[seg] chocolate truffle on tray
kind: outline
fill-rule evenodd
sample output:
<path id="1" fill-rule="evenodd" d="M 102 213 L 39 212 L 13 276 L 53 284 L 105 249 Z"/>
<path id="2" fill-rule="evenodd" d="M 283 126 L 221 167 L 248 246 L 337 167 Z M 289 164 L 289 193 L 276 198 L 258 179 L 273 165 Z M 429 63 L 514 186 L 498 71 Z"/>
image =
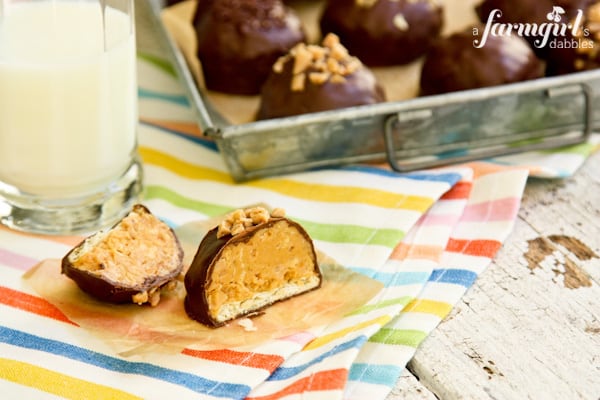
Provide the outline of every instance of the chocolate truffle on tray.
<path id="1" fill-rule="evenodd" d="M 476 40 L 481 40 L 481 36 L 473 36 L 473 30 L 470 28 L 464 31 L 457 32 L 436 42 L 429 51 L 422 67 L 420 82 L 420 95 L 432 95 L 512 83 L 538 78 L 544 76 L 544 63 L 538 59 L 526 41 L 518 36 L 489 36 L 485 44 L 479 48 L 474 45 Z"/>
<path id="2" fill-rule="evenodd" d="M 260 104 L 256 119 L 266 119 L 284 117 L 361 105 L 373 104 L 385 101 L 385 93 L 370 70 L 361 63 L 359 59 L 349 54 L 336 35 L 330 33 L 322 40 L 322 46 L 316 45 L 298 44 L 286 55 L 278 59 L 261 91 Z"/>
<path id="3" fill-rule="evenodd" d="M 305 33 L 301 21 L 294 11 L 283 4 L 281 0 L 212 0 L 206 7 L 201 18 L 196 13 L 194 25 L 197 41 L 197 55 L 200 61 L 207 89 L 230 94 L 245 95 L 257 95 L 263 83 L 276 59 L 287 52 L 295 45 L 305 40 Z M 197 3 L 200 6 L 207 3 Z"/>
<path id="4" fill-rule="evenodd" d="M 354 55 L 367 65 L 372 66 L 385 66 L 409 63 L 423 55 L 429 47 L 432 41 L 440 35 L 443 24 L 443 6 L 436 0 L 328 0 L 320 19 L 320 27 L 323 34 L 332 32 L 338 35 L 341 41 L 348 49 Z"/>

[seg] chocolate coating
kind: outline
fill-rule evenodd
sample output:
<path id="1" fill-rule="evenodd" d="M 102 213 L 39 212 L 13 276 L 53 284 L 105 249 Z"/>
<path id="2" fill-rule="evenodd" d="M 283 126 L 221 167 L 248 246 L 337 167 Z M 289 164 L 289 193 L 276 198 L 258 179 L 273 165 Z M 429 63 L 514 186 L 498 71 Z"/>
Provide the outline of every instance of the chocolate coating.
<path id="1" fill-rule="evenodd" d="M 184 282 L 187 293 L 184 303 L 185 309 L 190 318 L 209 326 L 220 326 L 210 317 L 208 301 L 204 288 L 209 277 L 210 267 L 212 262 L 226 244 L 234 238 L 231 235 L 227 237 L 217 238 L 217 227 L 208 232 L 202 240 L 195 255 L 192 263 L 185 276 Z"/>
<path id="2" fill-rule="evenodd" d="M 74 281 L 81 290 L 101 301 L 115 304 L 132 303 L 132 297 L 137 294 L 151 288 L 159 288 L 176 278 L 181 272 L 181 268 L 167 275 L 155 276 L 148 276 L 143 285 L 132 287 L 126 286 L 119 282 L 100 279 L 96 276 L 88 272 L 73 268 L 66 264 L 63 258 L 62 267 L 62 273 Z"/>
<path id="3" fill-rule="evenodd" d="M 474 41 L 479 37 L 473 35 L 473 31 L 469 29 L 437 41 L 430 50 L 423 65 L 420 81 L 420 95 L 431 95 L 463 90 L 479 88 L 512 83 L 542 77 L 544 73 L 544 63 L 538 59 L 525 41 L 517 36 L 489 36 L 484 46 L 480 48 L 474 47 Z"/>
<path id="4" fill-rule="evenodd" d="M 304 89 L 300 91 L 294 91 L 290 90 L 292 63 L 288 62 L 285 66 L 282 74 L 271 74 L 262 90 L 261 99 L 257 120 L 285 117 L 355 106 L 374 104 L 385 101 L 385 95 L 383 90 L 376 82 L 371 72 L 365 69 L 360 70 L 347 77 L 345 83 L 328 82 L 321 84 L 307 83 Z"/>
<path id="5" fill-rule="evenodd" d="M 202 66 L 206 87 L 211 90 L 232 94 L 247 95 L 257 95 L 274 62 L 296 44 L 305 40 L 305 34 L 300 20 L 292 10 L 284 5 L 280 0 L 215 0 L 208 3 L 198 3 L 205 9 L 196 13 L 194 25 L 197 39 L 197 54 Z"/>
<path id="6" fill-rule="evenodd" d="M 342 42 L 353 55 L 357 56 L 365 64 L 371 66 L 383 66 L 409 63 L 421 56 L 427 51 L 433 40 L 439 36 L 443 25 L 443 10 L 436 0 L 377 0 L 373 2 L 354 0 L 328 0 L 320 20 L 320 27 L 323 34 L 331 32 L 337 34 Z"/>
<path id="7" fill-rule="evenodd" d="M 292 116 L 355 106 L 375 104 L 386 100 L 385 92 L 377 82 L 375 76 L 355 57 L 350 56 L 335 35 L 330 34 L 324 40 L 325 47 L 313 45 L 306 47 L 302 44 L 293 49 L 291 53 L 279 60 L 271 72 L 261 91 L 261 99 L 257 119 L 267 119 Z M 298 58 L 302 58 L 297 53 L 310 52 L 309 48 L 318 49 L 317 54 L 321 54 L 321 49 L 326 56 L 313 60 L 301 70 L 297 72 Z M 331 64 L 340 65 L 343 76 L 328 70 L 326 66 Z M 326 78 L 323 82 L 310 78 L 313 73 Z M 298 77 L 302 83 L 299 88 L 294 86 L 298 81 Z M 344 54 L 336 58 L 328 55 Z"/>
<path id="8" fill-rule="evenodd" d="M 211 327 L 220 327 L 229 321 L 218 321 L 211 316 L 209 301 L 207 297 L 206 288 L 214 269 L 214 265 L 226 247 L 247 242 L 260 231 L 271 228 L 275 224 L 281 221 L 286 221 L 292 228 L 297 230 L 310 244 L 312 252 L 311 256 L 315 274 L 322 280 L 321 273 L 317 263 L 316 254 L 312 245 L 312 241 L 304 229 L 297 223 L 285 218 L 272 218 L 267 222 L 248 228 L 243 232 L 236 235 L 228 235 L 218 238 L 218 226 L 208 232 L 202 240 L 195 256 L 185 276 L 184 282 L 187 293 L 184 303 L 185 309 L 189 317 Z M 273 304 L 274 301 L 258 309 L 251 309 L 241 312 L 233 318 L 255 313 Z"/>

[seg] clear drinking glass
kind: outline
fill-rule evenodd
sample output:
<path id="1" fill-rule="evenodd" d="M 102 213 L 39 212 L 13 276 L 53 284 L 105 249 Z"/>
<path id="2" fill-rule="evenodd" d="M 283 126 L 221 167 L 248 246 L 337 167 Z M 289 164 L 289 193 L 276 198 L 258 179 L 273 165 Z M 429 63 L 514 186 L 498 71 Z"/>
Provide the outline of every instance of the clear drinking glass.
<path id="1" fill-rule="evenodd" d="M 91 231 L 110 225 L 122 217 L 137 200 L 142 188 L 142 170 L 137 154 L 136 131 L 138 126 L 134 0 L 0 0 L 0 220 L 2 224 L 23 231 L 53 234 L 69 234 Z"/>

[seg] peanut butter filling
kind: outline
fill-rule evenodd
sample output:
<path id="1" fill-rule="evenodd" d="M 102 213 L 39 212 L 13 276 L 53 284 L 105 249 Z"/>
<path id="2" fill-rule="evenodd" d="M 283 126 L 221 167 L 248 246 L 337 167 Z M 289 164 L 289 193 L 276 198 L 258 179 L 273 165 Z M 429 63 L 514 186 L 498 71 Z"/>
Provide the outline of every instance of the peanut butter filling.
<path id="1" fill-rule="evenodd" d="M 249 236 L 248 240 L 237 242 L 225 247 L 213 267 L 212 273 L 206 285 L 206 295 L 211 316 L 218 321 L 224 321 L 244 310 L 254 310 L 278 300 L 306 291 L 319 285 L 320 279 L 315 270 L 312 243 L 297 229 L 282 218 L 267 229 L 260 229 Z"/>
<path id="2" fill-rule="evenodd" d="M 178 246 L 169 227 L 153 215 L 145 212 L 132 212 L 120 222 L 118 226 L 110 231 L 97 243 L 89 244 L 79 252 L 73 254 L 70 261 L 74 267 L 80 270 L 87 271 L 107 281 L 117 282 L 121 285 L 129 287 L 136 287 L 142 285 L 149 278 L 167 275 L 178 267 L 180 263 Z"/>

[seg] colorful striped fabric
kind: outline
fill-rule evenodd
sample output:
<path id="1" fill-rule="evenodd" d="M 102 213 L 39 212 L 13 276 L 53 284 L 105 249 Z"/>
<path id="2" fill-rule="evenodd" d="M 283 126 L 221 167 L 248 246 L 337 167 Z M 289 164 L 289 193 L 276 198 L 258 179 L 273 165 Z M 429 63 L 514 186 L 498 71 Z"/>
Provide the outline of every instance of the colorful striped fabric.
<path id="1" fill-rule="evenodd" d="M 316 392 L 328 399 L 342 398 L 349 379 L 363 378 L 365 384 L 374 379 L 380 381 L 385 378 L 395 381 L 404 367 L 395 361 L 388 364 L 380 363 L 387 358 L 374 359 L 369 363 L 356 362 L 357 356 L 364 353 L 364 349 L 384 338 L 388 340 L 410 340 L 411 332 L 407 331 L 390 332 L 386 327 L 419 293 L 430 276 L 433 269 L 437 267 L 453 227 L 463 213 L 470 190 L 472 178 L 471 174 L 467 174 L 434 205 L 417 223 L 396 247 L 386 262 L 374 276 L 386 286 L 370 303 L 338 323 L 328 326 L 326 330 L 299 353 L 292 356 L 264 383 L 252 391 L 250 399 L 280 398 L 285 393 L 305 393 Z M 331 374 L 335 371 L 344 379 L 323 382 L 315 381 L 313 377 Z M 372 387 L 359 398 L 380 394 L 384 398 L 389 387 L 385 386 L 377 393 Z M 367 325 L 365 319 L 373 323 Z"/>
<path id="2" fill-rule="evenodd" d="M 383 399 L 391 390 L 402 372 L 402 368 L 412 357 L 418 346 L 451 310 L 480 274 L 489 264 L 511 231 L 518 212 L 521 197 L 528 175 L 526 170 L 520 169 L 509 170 L 474 164 L 475 177 L 464 211 L 456 223 L 446 225 L 451 231 L 443 251 L 420 293 L 391 321 L 364 346 L 350 369 L 349 381 L 344 394 L 344 399 L 364 399 L 368 395 Z"/>
<path id="3" fill-rule="evenodd" d="M 419 343 L 442 319 L 491 259 L 509 233 L 527 175 L 526 169 L 477 164 L 400 175 L 376 167 L 356 166 L 307 172 L 239 184 L 233 183 L 214 145 L 200 136 L 182 89 L 168 65 L 158 58 L 139 55 L 140 109 L 139 146 L 145 169 L 144 204 L 174 228 L 223 214 L 238 207 L 259 203 L 285 208 L 288 215 L 302 223 L 315 241 L 316 247 L 348 268 L 382 282 L 383 288 L 371 301 L 333 324 L 271 340 L 251 348 L 228 348 L 209 350 L 189 346 L 176 353 L 117 354 L 109 343 L 92 334 L 26 284 L 23 275 L 40 261 L 61 258 L 81 237 L 49 237 L 23 234 L 0 227 L 0 390 L 3 398 L 146 398 L 173 397 L 207 399 L 264 399 L 306 396 L 318 398 L 359 398 L 368 391 L 373 399 L 384 398 Z"/>

